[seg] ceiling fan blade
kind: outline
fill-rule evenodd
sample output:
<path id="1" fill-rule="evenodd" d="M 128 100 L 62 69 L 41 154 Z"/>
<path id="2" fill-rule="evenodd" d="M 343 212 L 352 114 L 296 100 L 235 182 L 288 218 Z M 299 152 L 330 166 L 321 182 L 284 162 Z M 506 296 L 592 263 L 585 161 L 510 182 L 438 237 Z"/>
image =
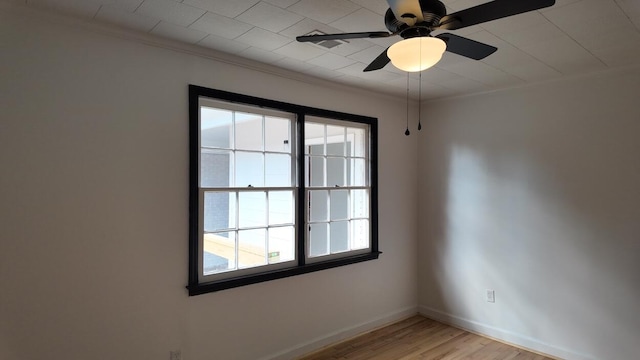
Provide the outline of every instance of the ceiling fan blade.
<path id="1" fill-rule="evenodd" d="M 408 23 L 408 25 L 413 26 L 417 22 L 423 22 L 423 16 L 422 11 L 419 0 L 386 0 L 398 20 Z"/>
<path id="2" fill-rule="evenodd" d="M 316 42 L 326 40 L 346 39 L 367 38 L 381 38 L 388 37 L 395 34 L 382 31 L 378 31 L 376 32 L 367 32 L 347 33 L 331 34 L 327 34 L 305 35 L 296 37 L 297 42 Z"/>
<path id="3" fill-rule="evenodd" d="M 448 33 L 443 33 L 436 36 L 435 37 L 442 39 L 447 45 L 446 51 L 448 51 L 463 56 L 476 60 L 481 60 L 495 52 L 497 48 L 474 40 Z"/>
<path id="4" fill-rule="evenodd" d="M 388 48 L 387 48 L 362 71 L 367 72 L 381 69 L 384 67 L 390 62 L 390 58 L 388 57 L 387 52 Z"/>
<path id="5" fill-rule="evenodd" d="M 441 19 L 440 24 L 436 29 L 447 30 L 454 30 L 478 24 L 485 22 L 502 18 L 527 12 L 551 6 L 555 4 L 555 0 L 530 0 L 526 1 L 508 0 L 495 0 L 490 2 L 486 3 L 450 14 L 445 16 Z"/>

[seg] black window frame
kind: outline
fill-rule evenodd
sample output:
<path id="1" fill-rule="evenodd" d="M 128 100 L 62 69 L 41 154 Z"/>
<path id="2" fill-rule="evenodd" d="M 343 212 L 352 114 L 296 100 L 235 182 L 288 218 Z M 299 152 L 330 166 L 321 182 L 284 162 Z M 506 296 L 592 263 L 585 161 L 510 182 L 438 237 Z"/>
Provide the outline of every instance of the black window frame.
<path id="1" fill-rule="evenodd" d="M 194 85 L 189 85 L 189 229 L 188 294 L 192 296 L 313 272 L 352 264 L 377 259 L 381 253 L 378 246 L 378 155 L 377 147 L 378 137 L 377 118 L 334 111 L 293 104 Z M 305 231 L 298 231 L 297 252 L 297 266 L 282 269 L 268 270 L 259 273 L 200 283 L 199 270 L 199 219 L 200 213 L 199 194 L 199 140 L 200 134 L 199 121 L 200 101 L 201 97 L 233 103 L 282 111 L 296 115 L 296 145 L 299 149 L 303 148 L 305 136 L 304 132 L 305 116 L 312 116 L 365 124 L 369 126 L 370 144 L 369 152 L 370 212 L 370 252 L 348 255 L 335 259 L 306 263 L 305 244 Z M 304 199 L 305 189 L 304 154 L 297 153 L 296 165 L 297 171 L 297 190 L 299 199 Z M 305 226 L 305 202 L 301 201 L 296 211 L 295 227 Z"/>

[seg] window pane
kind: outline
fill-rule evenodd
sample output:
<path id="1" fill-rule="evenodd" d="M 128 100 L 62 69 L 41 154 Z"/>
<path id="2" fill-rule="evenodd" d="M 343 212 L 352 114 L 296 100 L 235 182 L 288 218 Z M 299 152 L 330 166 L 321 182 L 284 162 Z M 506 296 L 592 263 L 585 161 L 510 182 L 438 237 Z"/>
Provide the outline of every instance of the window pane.
<path id="1" fill-rule="evenodd" d="M 321 155 L 325 154 L 324 150 L 325 134 L 325 127 L 323 124 L 307 123 L 305 125 L 305 154 Z"/>
<path id="2" fill-rule="evenodd" d="M 349 250 L 349 240 L 348 225 L 348 221 L 344 221 L 340 222 L 334 222 L 330 223 L 330 249 L 331 253 L 343 252 Z"/>
<path id="3" fill-rule="evenodd" d="M 230 175 L 231 173 L 232 155 L 232 151 L 202 149 L 200 155 L 200 179 L 201 187 L 229 187 L 231 179 Z"/>
<path id="4" fill-rule="evenodd" d="M 265 184 L 269 187 L 284 187 L 291 186 L 291 155 L 285 154 L 265 154 Z"/>
<path id="5" fill-rule="evenodd" d="M 242 228 L 266 226 L 266 208 L 267 210 L 266 201 L 266 193 L 261 191 L 257 191 L 255 192 L 241 192 L 239 195 L 239 227 Z"/>
<path id="6" fill-rule="evenodd" d="M 348 186 L 366 186 L 366 163 L 364 159 L 349 159 L 350 166 L 349 167 Z"/>
<path id="7" fill-rule="evenodd" d="M 309 256 L 312 257 L 324 255 L 328 254 L 328 224 L 324 223 L 320 224 L 311 224 L 309 227 Z"/>
<path id="8" fill-rule="evenodd" d="M 352 152 L 353 156 L 358 157 L 365 157 L 366 153 L 366 146 L 365 129 L 361 128 L 347 128 L 348 137 L 349 141 L 353 150 Z"/>
<path id="9" fill-rule="evenodd" d="M 294 200 L 292 191 L 272 191 L 268 193 L 269 198 L 268 202 L 269 208 L 269 225 L 290 224 L 294 224 L 293 213 Z"/>
<path id="10" fill-rule="evenodd" d="M 235 186 L 240 187 L 247 187 L 250 185 L 254 187 L 262 187 L 264 184 L 264 168 L 263 153 L 236 152 L 236 177 Z"/>
<path id="11" fill-rule="evenodd" d="M 353 190 L 351 193 L 351 218 L 369 218 L 369 195 L 367 190 Z"/>
<path id="12" fill-rule="evenodd" d="M 267 257 L 266 248 L 266 229 L 255 229 L 253 230 L 238 231 L 238 256 L 239 268 L 245 268 L 265 265 Z"/>
<path id="13" fill-rule="evenodd" d="M 201 135 L 200 143 L 202 147 L 213 147 L 231 149 L 232 147 L 232 113 L 231 111 L 205 107 L 201 107 L 200 129 Z"/>
<path id="14" fill-rule="evenodd" d="M 332 156 L 345 156 L 345 144 L 342 142 L 338 143 L 328 143 L 326 149 L 327 147 L 327 155 Z"/>
<path id="15" fill-rule="evenodd" d="M 249 150 L 256 150 L 260 151 L 263 150 L 262 138 L 262 115 L 254 114 L 235 112 L 235 129 L 236 133 L 235 137 L 236 145 L 236 149 Z"/>
<path id="16" fill-rule="evenodd" d="M 292 144 L 290 135 L 291 123 L 289 119 L 270 117 L 265 117 L 265 150 L 269 151 L 291 153 L 290 147 Z"/>
<path id="17" fill-rule="evenodd" d="M 309 186 L 324 186 L 325 182 L 324 183 L 325 177 L 325 168 L 324 163 L 325 159 L 322 157 L 309 157 L 309 167 L 307 181 Z"/>
<path id="18" fill-rule="evenodd" d="M 311 222 L 324 221 L 328 220 L 328 195 L 329 195 L 327 190 L 319 190 L 315 191 L 309 191 L 310 213 L 309 218 Z"/>
<path id="19" fill-rule="evenodd" d="M 335 190 L 330 192 L 330 216 L 331 220 L 346 220 L 348 217 L 348 197 L 349 193 L 348 190 Z"/>
<path id="20" fill-rule="evenodd" d="M 236 263 L 235 259 L 236 249 L 235 232 L 222 232 L 224 233 L 208 234 L 204 234 L 203 251 L 203 274 L 206 275 L 236 269 Z"/>
<path id="21" fill-rule="evenodd" d="M 291 225 L 288 227 L 284 227 L 270 228 L 268 231 L 269 236 L 268 249 L 268 257 L 269 263 L 276 263 L 290 261 L 295 259 L 295 252 L 294 229 Z"/>
<path id="22" fill-rule="evenodd" d="M 346 162 L 345 158 L 327 158 L 327 186 L 332 187 L 336 185 L 343 186 L 345 185 L 345 166 Z"/>
<path id="23" fill-rule="evenodd" d="M 345 128 L 340 126 L 327 126 L 327 143 L 326 147 L 327 155 L 340 156 L 345 156 Z"/>
<path id="24" fill-rule="evenodd" d="M 326 128 L 327 138 L 332 138 L 337 140 L 335 141 L 328 141 L 331 142 L 344 142 L 345 128 L 344 126 L 331 125 L 327 125 Z"/>
<path id="25" fill-rule="evenodd" d="M 369 246 L 369 220 L 352 220 L 351 223 L 351 248 L 352 250 L 368 248 Z"/>
<path id="26" fill-rule="evenodd" d="M 213 232 L 222 230 L 235 228 L 236 220 L 236 198 L 235 193 L 221 192 L 206 192 L 204 195 L 204 232 Z"/>

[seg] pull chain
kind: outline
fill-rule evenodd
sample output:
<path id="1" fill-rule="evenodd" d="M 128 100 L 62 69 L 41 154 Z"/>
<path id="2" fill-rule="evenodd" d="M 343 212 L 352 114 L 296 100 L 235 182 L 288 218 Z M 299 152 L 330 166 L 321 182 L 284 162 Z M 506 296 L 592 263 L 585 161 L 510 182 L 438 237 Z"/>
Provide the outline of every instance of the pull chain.
<path id="1" fill-rule="evenodd" d="M 418 102 L 419 100 L 418 117 L 419 121 L 418 122 L 418 131 L 420 131 L 422 127 L 421 124 L 421 93 L 422 79 L 421 81 L 422 75 L 422 71 L 420 71 L 419 76 L 419 93 Z"/>
<path id="2" fill-rule="evenodd" d="M 408 128 L 409 120 L 409 72 L 407 72 L 407 100 L 406 117 L 407 115 L 406 122 L 406 128 L 405 135 L 408 136 L 410 135 L 409 126 Z"/>
<path id="3" fill-rule="evenodd" d="M 420 71 L 419 74 L 419 86 L 418 107 L 418 131 L 420 131 L 422 127 L 421 124 L 421 94 L 422 78 L 421 80 L 422 75 L 422 71 Z M 420 64 L 422 67 L 422 41 L 420 41 Z"/>

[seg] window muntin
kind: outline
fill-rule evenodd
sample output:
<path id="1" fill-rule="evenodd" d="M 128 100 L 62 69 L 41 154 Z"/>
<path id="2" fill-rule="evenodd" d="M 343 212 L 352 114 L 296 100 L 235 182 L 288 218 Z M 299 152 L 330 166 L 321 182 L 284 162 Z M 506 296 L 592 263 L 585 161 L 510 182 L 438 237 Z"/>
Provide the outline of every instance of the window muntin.
<path id="1" fill-rule="evenodd" d="M 377 232 L 376 149 L 377 124 L 376 119 L 282 103 L 190 85 L 190 194 L 189 295 L 195 295 L 378 258 Z"/>

